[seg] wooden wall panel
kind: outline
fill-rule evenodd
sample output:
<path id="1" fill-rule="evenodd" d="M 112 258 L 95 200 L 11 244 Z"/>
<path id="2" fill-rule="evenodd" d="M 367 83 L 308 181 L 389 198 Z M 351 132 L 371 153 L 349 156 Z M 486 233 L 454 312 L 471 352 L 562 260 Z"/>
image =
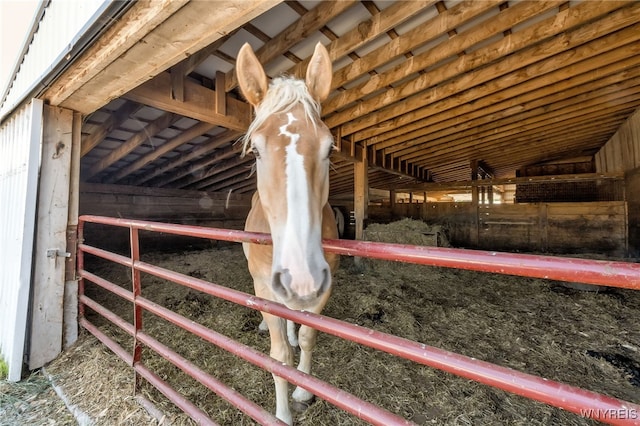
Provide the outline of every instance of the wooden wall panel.
<path id="1" fill-rule="evenodd" d="M 622 125 L 614 135 L 600 150 L 595 156 L 596 172 L 627 172 L 640 167 L 640 110 L 638 110 Z"/>
<path id="2" fill-rule="evenodd" d="M 628 236 L 629 252 L 631 256 L 640 256 L 640 168 L 637 168 L 625 175 L 627 199 L 628 219 Z"/>
<path id="3" fill-rule="evenodd" d="M 543 203 L 482 205 L 476 210 L 472 203 L 428 203 L 422 206 L 421 218 L 430 224 L 443 224 L 448 229 L 450 242 L 456 247 L 489 250 L 535 252 L 562 254 L 572 254 L 591 253 L 622 257 L 628 254 L 628 234 L 627 227 L 640 230 L 640 200 L 632 207 L 638 212 L 634 224 L 627 225 L 627 205 L 624 201 L 576 203 Z M 392 210 L 381 207 L 370 209 L 372 222 L 382 217 L 388 221 L 402 218 L 406 209 L 401 205 Z M 640 172 L 636 177 L 638 192 L 640 192 Z M 474 236 L 477 222 L 478 238 L 476 244 Z"/>

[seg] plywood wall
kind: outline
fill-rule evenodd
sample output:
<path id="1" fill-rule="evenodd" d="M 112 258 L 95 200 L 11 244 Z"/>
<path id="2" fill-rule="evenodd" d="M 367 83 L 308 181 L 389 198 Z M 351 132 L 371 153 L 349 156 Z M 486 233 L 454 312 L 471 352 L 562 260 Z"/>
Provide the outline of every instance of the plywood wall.
<path id="1" fill-rule="evenodd" d="M 616 133 L 595 156 L 596 167 L 598 172 L 620 172 L 625 173 L 625 193 L 628 206 L 628 232 L 629 254 L 635 256 L 640 255 L 640 110 L 638 110 L 620 127 Z"/>
<path id="2" fill-rule="evenodd" d="M 622 125 L 614 135 L 595 156 L 596 172 L 609 173 L 617 172 L 622 173 L 627 172 L 640 167 L 640 110 L 638 110 Z"/>

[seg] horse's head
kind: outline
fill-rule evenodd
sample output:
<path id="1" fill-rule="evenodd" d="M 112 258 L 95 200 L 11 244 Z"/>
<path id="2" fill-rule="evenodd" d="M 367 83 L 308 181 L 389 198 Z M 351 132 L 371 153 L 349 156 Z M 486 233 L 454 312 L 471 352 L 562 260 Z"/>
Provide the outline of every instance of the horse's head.
<path id="1" fill-rule="evenodd" d="M 270 84 L 263 68 L 249 45 L 245 44 L 239 52 L 237 63 L 238 82 L 244 96 L 255 108 L 255 118 L 245 135 L 245 152 L 252 151 L 256 158 L 257 186 L 261 204 L 268 222 L 273 241 L 273 252 L 271 276 L 271 286 L 278 299 L 293 309 L 306 309 L 329 291 L 331 284 L 331 273 L 322 249 L 323 209 L 328 200 L 330 155 L 333 148 L 333 136 L 320 117 L 320 103 L 329 95 L 332 71 L 330 58 L 325 48 L 319 42 L 309 63 L 305 81 L 286 77 L 276 78 Z"/>

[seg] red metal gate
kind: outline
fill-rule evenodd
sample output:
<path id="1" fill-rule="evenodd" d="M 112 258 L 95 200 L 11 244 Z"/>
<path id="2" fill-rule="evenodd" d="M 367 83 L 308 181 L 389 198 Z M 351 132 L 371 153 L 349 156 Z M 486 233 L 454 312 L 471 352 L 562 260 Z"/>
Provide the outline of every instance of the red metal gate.
<path id="1" fill-rule="evenodd" d="M 133 367 L 134 371 L 149 382 L 186 413 L 201 424 L 215 424 L 205 413 L 182 396 L 141 362 L 142 346 L 153 350 L 261 424 L 282 424 L 273 415 L 216 379 L 144 332 L 141 319 L 144 309 L 258 366 L 308 390 L 319 397 L 375 425 L 410 424 L 407 420 L 347 393 L 320 380 L 276 361 L 264 354 L 194 322 L 147 299 L 141 294 L 140 273 L 144 272 L 249 308 L 270 313 L 342 338 L 466 378 L 501 389 L 587 417 L 613 424 L 640 424 L 640 405 L 620 400 L 586 390 L 531 375 L 320 315 L 287 309 L 283 305 L 140 261 L 138 230 L 159 232 L 233 242 L 271 243 L 269 235 L 230 230 L 93 216 L 80 216 L 79 237 L 83 243 L 84 223 L 89 222 L 128 228 L 130 232 L 131 258 L 81 243 L 78 252 L 78 267 L 80 278 L 80 324 Z M 324 240 L 324 249 L 339 254 L 480 271 L 610 286 L 640 290 L 640 264 L 482 251 L 343 240 Z M 132 268 L 133 291 L 126 290 L 84 269 L 84 252 Z M 134 307 L 133 325 L 84 295 L 84 280 L 88 280 L 132 303 Z M 129 333 L 134 338 L 134 348 L 131 354 L 83 317 L 86 306 Z"/>

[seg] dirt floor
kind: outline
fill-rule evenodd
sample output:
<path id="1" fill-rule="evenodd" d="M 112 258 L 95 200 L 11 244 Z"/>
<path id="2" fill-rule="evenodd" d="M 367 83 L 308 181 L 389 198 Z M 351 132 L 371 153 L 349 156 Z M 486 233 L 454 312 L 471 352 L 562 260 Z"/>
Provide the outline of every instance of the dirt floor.
<path id="1" fill-rule="evenodd" d="M 324 315 L 526 372 L 639 404 L 640 396 L 640 292 L 617 289 L 594 292 L 577 291 L 552 281 L 370 260 L 357 267 L 352 258 L 343 258 L 335 279 L 333 293 Z M 418 424 L 474 425 L 479 424 L 539 425 L 591 425 L 597 422 L 539 403 L 333 337 L 321 333 L 313 362 L 312 374 L 363 399 L 383 407 Z M 68 397 L 68 402 L 99 424 L 194 424 L 161 395 L 142 380 L 141 392 L 167 415 L 160 423 L 148 416 L 133 398 L 133 375 L 125 364 L 85 332 L 77 343 L 44 370 Z M 257 332 L 259 313 L 143 274 L 143 296 L 268 354 L 268 336 Z M 249 398 L 271 411 L 275 408 L 272 376 L 146 313 L 143 326 L 147 332 Z M 249 293 L 253 288 L 240 245 L 218 244 L 206 249 L 150 251 L 142 247 L 145 261 Z M 145 348 L 142 361 L 221 424 L 233 425 L 254 424 L 251 420 Z M 359 425 L 363 422 L 319 399 L 295 420 L 298 425 Z M 51 397 L 47 379 L 37 375 L 29 379 L 41 391 L 33 400 L 1 396 L 0 425 L 9 411 L 29 414 L 29 406 Z M 130 288 L 130 273 L 123 267 L 88 258 L 87 269 L 125 288 Z M 87 283 L 87 294 L 130 322 L 132 318 L 131 305 Z M 87 317 L 130 352 L 133 340 L 88 309 Z M 64 409 L 48 407 L 51 422 L 30 424 L 71 424 Z"/>

